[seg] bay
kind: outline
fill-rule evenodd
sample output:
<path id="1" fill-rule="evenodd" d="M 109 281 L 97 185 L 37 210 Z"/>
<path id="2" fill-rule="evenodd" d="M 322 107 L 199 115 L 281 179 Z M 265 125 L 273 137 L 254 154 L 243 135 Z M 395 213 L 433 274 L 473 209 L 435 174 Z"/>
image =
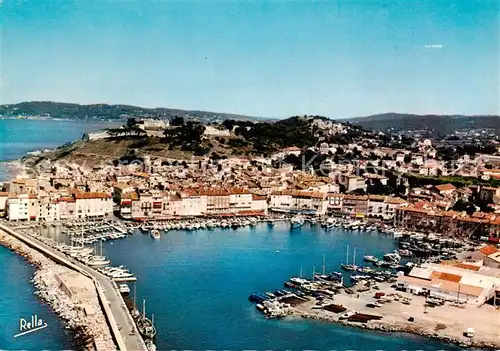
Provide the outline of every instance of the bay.
<path id="1" fill-rule="evenodd" d="M 24 156 L 29 152 L 46 149 L 50 149 L 81 138 L 86 133 L 116 125 L 116 122 L 86 121 L 52 120 L 5 119 L 0 119 L 0 181 L 5 181 L 9 179 L 13 176 L 16 170 L 2 162 L 16 160 Z"/>
<path id="2" fill-rule="evenodd" d="M 346 245 L 350 246 L 350 262 L 356 246 L 356 262 L 361 262 L 363 255 L 381 256 L 395 248 L 394 239 L 374 233 L 337 230 L 324 231 L 321 227 L 305 225 L 301 229 L 289 230 L 289 224 L 283 222 L 272 228 L 263 223 L 254 228 L 203 230 L 190 232 L 182 231 L 170 231 L 163 234 L 161 240 L 153 240 L 150 236 L 137 232 L 134 236 L 118 241 L 106 242 L 104 246 L 105 254 L 110 257 L 114 265 L 126 265 L 137 277 L 137 305 L 142 309 L 142 299 L 146 299 L 146 311 L 149 316 L 154 313 L 158 335 L 156 340 L 159 350 L 363 350 L 458 350 L 456 346 L 407 334 L 384 333 L 307 320 L 267 320 L 248 300 L 248 295 L 254 292 L 271 291 L 283 288 L 283 284 L 290 276 L 299 276 L 301 268 L 306 276 L 311 277 L 314 266 L 317 273 L 322 270 L 323 253 L 326 258 L 327 271 L 338 271 L 340 264 L 346 261 Z"/>
<path id="3" fill-rule="evenodd" d="M 33 276 L 35 269 L 18 256 L 12 253 L 4 247 L 0 245 L 0 349 L 25 350 L 56 350 L 73 348 L 72 333 L 64 328 L 64 323 L 52 311 L 48 305 L 38 299 L 34 294 L 35 290 L 30 280 Z M 45 329 L 15 338 L 14 335 L 20 333 L 20 318 L 30 321 L 33 314 L 48 324 Z"/>
<path id="4" fill-rule="evenodd" d="M 0 245 L 0 349 L 17 350 L 53 350 L 70 349 L 74 347 L 72 333 L 64 328 L 64 322 L 58 318 L 47 304 L 39 300 L 34 293 L 35 289 L 30 281 L 34 273 L 34 268 L 21 258 Z M 111 124 L 98 122 L 40 120 L 20 120 L 0 119 L 0 181 L 5 181 L 11 178 L 17 170 L 12 168 L 6 161 L 12 161 L 23 157 L 27 152 L 56 147 L 60 145 L 82 137 L 84 133 L 105 128 Z M 19 333 L 19 318 L 29 319 L 34 313 L 46 323 L 48 327 L 37 332 L 15 338 L 15 334 Z"/>
<path id="5" fill-rule="evenodd" d="M 291 232 L 288 225 L 284 223 L 271 228 L 264 224 L 251 228 L 191 232 L 175 231 L 164 233 L 158 242 L 140 233 L 126 239 L 105 243 L 104 248 L 114 265 L 125 264 L 138 278 L 137 288 L 138 304 L 145 298 L 148 316 L 154 313 L 158 334 L 156 342 L 159 350 L 257 349 L 294 350 L 459 350 L 456 346 L 405 334 L 368 331 L 315 321 L 299 320 L 266 320 L 248 300 L 248 295 L 256 291 L 267 291 L 282 288 L 283 282 L 291 276 L 297 276 L 302 268 L 305 275 L 312 276 L 313 265 L 320 272 L 324 253 L 328 270 L 339 270 L 339 265 L 345 261 L 346 247 L 356 248 L 358 261 L 366 254 L 378 256 L 395 248 L 393 239 L 370 233 L 350 233 L 337 230 L 326 232 L 319 228 L 306 226 Z M 36 298 L 33 287 L 29 281 L 33 274 L 33 268 L 20 258 L 0 246 L 0 349 L 65 349 L 71 347 L 71 335 L 46 304 Z M 64 121 L 0 120 L 0 160 L 15 160 L 30 151 L 54 147 L 81 137 L 83 133 L 106 127 L 105 123 Z M 12 338 L 20 317 L 28 317 L 35 312 L 49 324 L 47 334 L 33 333 L 28 339 Z M 0 164 L 0 179 L 4 173 Z"/>

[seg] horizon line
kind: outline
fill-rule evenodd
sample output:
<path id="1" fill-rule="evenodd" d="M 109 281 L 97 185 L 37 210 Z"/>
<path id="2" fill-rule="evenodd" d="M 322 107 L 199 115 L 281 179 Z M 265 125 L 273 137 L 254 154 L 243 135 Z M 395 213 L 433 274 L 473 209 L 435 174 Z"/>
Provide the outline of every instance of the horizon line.
<path id="1" fill-rule="evenodd" d="M 268 116 L 256 116 L 233 112 L 224 112 L 207 110 L 196 108 L 194 109 L 171 107 L 158 106 L 152 107 L 123 103 L 115 103 L 103 102 L 85 103 L 48 100 L 25 100 L 20 102 L 10 103 L 6 103 L 0 104 L 0 107 L 3 106 L 17 105 L 25 103 L 42 103 L 65 104 L 69 104 L 81 106 L 94 106 L 98 105 L 117 106 L 127 106 L 153 110 L 156 109 L 163 109 L 178 110 L 188 112 L 204 112 L 216 114 L 225 114 L 258 119 L 269 119 L 273 120 L 278 119 L 284 119 L 299 116 L 319 116 L 328 118 L 333 120 L 340 119 L 350 119 L 367 118 L 382 115 L 387 115 L 394 114 L 423 117 L 429 116 L 450 117 L 456 116 L 459 117 L 500 117 L 500 112 L 497 114 L 482 114 L 444 113 L 424 113 L 398 112 L 393 111 L 373 113 L 368 115 L 362 116 L 337 117 L 335 118 L 315 113 L 301 114 L 297 114 L 289 116 L 274 117 Z"/>

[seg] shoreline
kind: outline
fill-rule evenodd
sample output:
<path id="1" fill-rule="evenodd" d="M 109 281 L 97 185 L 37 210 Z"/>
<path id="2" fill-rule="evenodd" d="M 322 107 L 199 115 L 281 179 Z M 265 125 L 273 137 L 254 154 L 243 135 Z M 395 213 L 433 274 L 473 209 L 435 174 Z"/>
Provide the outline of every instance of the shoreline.
<path id="1" fill-rule="evenodd" d="M 22 177 L 28 176 L 28 168 L 22 159 L 16 159 L 14 160 L 4 160 L 0 161 L 0 165 L 3 167 L 2 174 L 5 179 L 0 178 L 0 182 L 9 182 L 19 176 Z"/>
<path id="2" fill-rule="evenodd" d="M 73 332 L 73 343 L 87 350 L 94 350 L 96 342 L 105 342 L 107 350 L 116 349 L 112 337 L 97 299 L 97 294 L 94 289 L 90 297 L 75 296 L 71 299 L 64 290 L 59 277 L 77 273 L 72 270 L 54 262 L 41 253 L 6 233 L 0 230 L 0 244 L 13 253 L 19 256 L 29 264 L 35 267 L 35 273 L 29 282 L 33 284 L 37 298 L 45 302 L 57 316 L 63 320 L 66 328 Z M 82 287 L 71 286 L 72 281 L 64 281 L 72 289 L 77 289 Z M 88 315 L 89 310 L 94 312 Z"/>
<path id="3" fill-rule="evenodd" d="M 406 293 L 396 292 L 394 293 L 403 296 L 411 296 L 412 301 L 409 306 L 395 302 L 382 304 L 381 308 L 366 308 L 365 304 L 374 301 L 370 298 L 374 292 L 360 293 L 358 298 L 354 295 L 347 295 L 343 293 L 334 296 L 332 301 L 327 303 L 338 304 L 349 310 L 382 317 L 378 320 L 372 320 L 365 323 L 353 322 L 339 318 L 342 313 L 337 314 L 317 307 L 313 308 L 317 300 L 313 299 L 290 308 L 290 313 L 283 318 L 292 322 L 297 319 L 307 319 L 320 321 L 325 323 L 338 324 L 362 329 L 393 333 L 404 333 L 454 344 L 460 347 L 494 350 L 500 350 L 500 340 L 498 336 L 500 325 L 500 313 L 492 307 L 486 312 L 479 312 L 485 306 L 476 309 L 472 308 L 460 309 L 456 307 L 446 306 L 425 309 L 421 302 L 425 302 L 425 298 L 418 296 L 413 296 Z M 472 339 L 461 335 L 466 327 L 474 327 L 476 334 Z M 413 317 L 415 321 L 409 322 L 408 317 Z M 380 290 L 388 293 L 390 288 Z"/>
<path id="4" fill-rule="evenodd" d="M 496 344 L 495 343 L 471 339 L 467 340 L 463 340 L 445 335 L 441 335 L 437 332 L 433 333 L 424 330 L 418 327 L 407 327 L 381 323 L 380 322 L 371 324 L 367 323 L 357 323 L 340 320 L 335 320 L 332 318 L 323 317 L 313 314 L 304 313 L 300 315 L 293 315 L 285 318 L 285 320 L 292 322 L 297 319 L 302 319 L 313 320 L 331 324 L 339 324 L 350 327 L 361 329 L 384 332 L 385 333 L 401 333 L 414 335 L 425 338 L 433 339 L 454 344 L 460 347 L 471 348 L 477 348 L 491 350 L 500 350 L 500 342 Z"/>

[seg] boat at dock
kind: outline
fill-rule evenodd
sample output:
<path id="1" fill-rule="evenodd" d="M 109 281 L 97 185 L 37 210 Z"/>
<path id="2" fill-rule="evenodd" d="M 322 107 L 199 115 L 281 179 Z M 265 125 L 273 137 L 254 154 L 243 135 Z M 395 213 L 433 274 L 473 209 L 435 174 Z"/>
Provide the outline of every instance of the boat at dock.
<path id="1" fill-rule="evenodd" d="M 335 218 L 329 218 L 321 224 L 325 229 L 329 229 L 335 227 L 336 223 L 334 219 Z"/>
<path id="2" fill-rule="evenodd" d="M 401 256 L 397 253 L 393 252 L 394 253 L 388 253 L 383 256 L 386 261 L 393 263 L 397 263 L 401 260 Z"/>
<path id="3" fill-rule="evenodd" d="M 300 217 L 295 217 L 291 219 L 291 228 L 293 229 L 302 227 L 304 223 L 304 219 Z"/>
<path id="4" fill-rule="evenodd" d="M 348 264 L 349 254 L 349 247 L 347 244 L 346 257 L 346 263 L 342 264 L 341 263 L 341 268 L 345 270 L 351 271 L 355 271 L 357 268 L 357 266 L 355 264 L 356 252 L 356 248 L 354 248 L 354 253 L 353 262 L 352 264 Z"/>
<path id="5" fill-rule="evenodd" d="M 156 351 L 157 349 L 156 345 L 152 342 L 154 341 L 148 339 L 148 340 L 145 341 L 146 349 L 147 347 L 148 351 Z"/>
<path id="6" fill-rule="evenodd" d="M 143 300 L 143 313 L 138 316 L 136 320 L 136 322 L 139 332 L 143 338 L 150 340 L 153 340 L 156 335 L 156 329 L 154 326 L 154 316 L 153 314 L 152 319 L 147 318 L 146 314 L 145 305 L 145 300 Z"/>
<path id="7" fill-rule="evenodd" d="M 120 284 L 118 287 L 121 294 L 128 295 L 130 292 L 130 287 L 126 284 Z"/>
<path id="8" fill-rule="evenodd" d="M 368 262 L 374 262 L 374 263 L 378 261 L 379 260 L 375 257 L 370 255 L 366 255 L 365 257 L 364 255 L 364 260 Z"/>

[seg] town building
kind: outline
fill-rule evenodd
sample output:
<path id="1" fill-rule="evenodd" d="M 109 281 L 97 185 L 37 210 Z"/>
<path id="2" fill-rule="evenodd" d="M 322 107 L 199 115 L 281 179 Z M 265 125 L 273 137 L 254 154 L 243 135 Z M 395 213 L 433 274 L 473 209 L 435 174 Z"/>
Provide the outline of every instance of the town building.
<path id="1" fill-rule="evenodd" d="M 452 302 L 466 303 L 466 304 L 478 307 L 491 300 L 494 305 L 500 305 L 500 270 L 473 264 L 461 263 L 451 263 L 449 264 L 428 264 L 418 267 L 414 267 L 407 276 L 402 275 L 398 276 L 396 284 L 398 288 L 417 295 L 424 295 Z"/>

